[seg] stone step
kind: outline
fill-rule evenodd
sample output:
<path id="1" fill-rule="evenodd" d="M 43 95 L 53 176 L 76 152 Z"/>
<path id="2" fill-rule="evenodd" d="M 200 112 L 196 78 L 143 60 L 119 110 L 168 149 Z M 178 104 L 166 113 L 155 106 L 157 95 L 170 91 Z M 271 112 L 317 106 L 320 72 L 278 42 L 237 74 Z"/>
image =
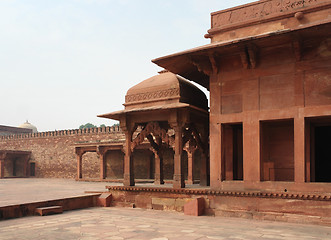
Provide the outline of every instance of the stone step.
<path id="1" fill-rule="evenodd" d="M 51 206 L 49 207 L 44 207 L 36 208 L 35 213 L 40 215 L 41 216 L 53 214 L 58 214 L 63 212 L 63 210 L 62 206 Z"/>

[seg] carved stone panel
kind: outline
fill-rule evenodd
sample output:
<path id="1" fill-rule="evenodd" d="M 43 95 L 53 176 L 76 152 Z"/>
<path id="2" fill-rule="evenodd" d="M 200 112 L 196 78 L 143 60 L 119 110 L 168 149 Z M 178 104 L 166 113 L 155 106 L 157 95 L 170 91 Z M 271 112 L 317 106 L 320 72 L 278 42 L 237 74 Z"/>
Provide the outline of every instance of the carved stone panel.
<path id="1" fill-rule="evenodd" d="M 223 27 L 221 26 L 243 22 L 251 20 L 259 20 L 263 18 L 268 17 L 275 16 L 280 14 L 298 10 L 315 5 L 322 3 L 329 3 L 329 0 L 271 0 L 267 1 L 260 1 L 249 5 L 245 7 L 240 7 L 218 12 L 212 15 L 212 28 Z"/>

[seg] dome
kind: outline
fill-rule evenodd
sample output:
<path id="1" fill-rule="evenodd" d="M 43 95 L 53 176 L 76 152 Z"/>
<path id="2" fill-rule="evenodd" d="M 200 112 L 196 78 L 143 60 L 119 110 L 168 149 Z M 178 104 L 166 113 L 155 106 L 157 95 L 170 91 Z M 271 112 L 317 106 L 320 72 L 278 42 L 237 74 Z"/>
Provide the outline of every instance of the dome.
<path id="1" fill-rule="evenodd" d="M 20 125 L 19 128 L 21 128 L 32 129 L 33 133 L 37 133 L 38 131 L 36 127 L 27 121 L 26 122 Z"/>
<path id="2" fill-rule="evenodd" d="M 130 109 L 140 107 L 148 107 L 172 104 L 177 103 L 186 103 L 199 108 L 206 110 L 208 110 L 208 101 L 205 95 L 201 90 L 191 83 L 185 79 L 177 75 L 170 72 L 161 72 L 160 74 L 147 79 L 132 87 L 128 90 L 125 99 L 125 109 Z"/>

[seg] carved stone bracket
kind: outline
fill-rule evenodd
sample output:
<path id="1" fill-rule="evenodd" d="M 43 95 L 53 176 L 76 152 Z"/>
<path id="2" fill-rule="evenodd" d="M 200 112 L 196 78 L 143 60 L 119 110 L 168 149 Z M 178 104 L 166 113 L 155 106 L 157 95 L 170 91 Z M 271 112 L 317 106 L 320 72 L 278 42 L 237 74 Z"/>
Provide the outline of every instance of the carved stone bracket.
<path id="1" fill-rule="evenodd" d="M 188 141 L 184 147 L 184 150 L 192 154 L 198 149 L 198 148 L 195 141 L 194 142 L 194 138 L 191 142 L 191 140 Z"/>
<path id="2" fill-rule="evenodd" d="M 192 152 L 193 152 L 198 149 L 199 149 L 203 152 L 201 153 L 206 153 L 207 150 L 205 146 L 207 145 L 203 143 L 200 136 L 200 135 L 197 130 L 193 124 L 189 124 L 191 125 L 186 129 L 184 130 L 183 139 L 183 149 L 184 147 L 188 150 Z"/>
<path id="3" fill-rule="evenodd" d="M 248 46 L 247 49 L 249 59 L 250 67 L 254 69 L 256 68 L 257 62 L 257 56 L 258 48 L 254 45 L 252 44 Z"/>
<path id="4" fill-rule="evenodd" d="M 251 44 L 242 48 L 241 52 L 240 50 L 240 55 L 243 67 L 246 69 L 252 68 L 250 69 L 255 69 L 257 65 L 257 56 L 258 50 L 257 46 Z"/>
<path id="5" fill-rule="evenodd" d="M 250 68 L 249 67 L 249 64 L 247 54 L 244 48 L 240 53 L 240 55 L 243 67 L 246 69 Z"/>
<path id="6" fill-rule="evenodd" d="M 132 152 L 137 146 L 143 143 L 146 138 L 151 144 L 151 146 L 157 150 L 158 150 L 161 141 L 162 144 L 162 141 L 168 145 L 169 145 L 170 141 L 170 138 L 168 134 L 166 129 L 161 128 L 158 122 L 149 122 L 137 136 L 132 142 L 131 147 Z M 157 144 L 154 140 L 154 137 L 157 141 Z"/>
<path id="7" fill-rule="evenodd" d="M 103 156 L 107 151 L 107 149 L 103 147 L 99 146 L 98 146 L 96 151 L 98 155 L 99 155 Z"/>
<path id="8" fill-rule="evenodd" d="M 219 66 L 217 58 L 218 57 L 213 54 L 210 54 L 209 56 L 209 60 L 211 64 L 212 69 L 214 74 L 218 74 L 219 72 Z"/>
<path id="9" fill-rule="evenodd" d="M 192 58 L 190 58 L 191 63 L 195 66 L 196 66 L 198 71 L 203 73 L 208 76 L 210 76 L 212 72 L 212 66 L 211 68 L 210 63 L 206 64 L 207 63 L 203 63 L 200 61 L 198 61 Z"/>
<path id="10" fill-rule="evenodd" d="M 198 59 L 200 60 L 193 58 L 195 57 L 190 57 L 190 60 L 193 65 L 196 66 L 198 71 L 204 73 L 205 75 L 210 76 L 212 73 L 217 74 L 219 71 L 218 56 L 217 56 L 214 54 L 209 54 L 204 60 Z"/>
<path id="11" fill-rule="evenodd" d="M 85 152 L 82 148 L 78 147 L 76 147 L 75 150 L 76 155 L 80 156 L 81 157 Z"/>

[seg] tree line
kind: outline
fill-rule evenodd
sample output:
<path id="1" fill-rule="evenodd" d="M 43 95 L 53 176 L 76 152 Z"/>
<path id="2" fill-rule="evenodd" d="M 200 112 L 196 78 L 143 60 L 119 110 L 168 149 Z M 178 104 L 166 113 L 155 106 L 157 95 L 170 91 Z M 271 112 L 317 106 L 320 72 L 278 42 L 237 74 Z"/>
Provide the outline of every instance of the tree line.
<path id="1" fill-rule="evenodd" d="M 87 124 L 80 125 L 79 129 L 93 128 L 97 128 L 98 126 L 91 123 L 85 123 Z M 119 123 L 116 123 L 111 126 L 112 127 L 119 126 Z M 102 124 L 98 127 L 106 127 L 106 125 L 104 124 Z"/>

